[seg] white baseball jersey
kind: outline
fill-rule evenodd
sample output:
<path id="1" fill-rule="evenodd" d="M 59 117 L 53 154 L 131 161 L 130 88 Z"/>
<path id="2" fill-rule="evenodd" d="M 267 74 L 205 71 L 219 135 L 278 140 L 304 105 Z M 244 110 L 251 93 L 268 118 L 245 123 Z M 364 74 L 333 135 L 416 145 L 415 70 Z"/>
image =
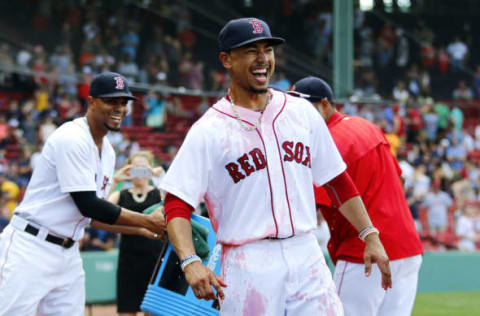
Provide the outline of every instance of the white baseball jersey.
<path id="1" fill-rule="evenodd" d="M 115 164 L 115 153 L 107 137 L 103 137 L 102 152 L 100 158 L 98 151 L 91 134 L 85 116 L 62 125 L 47 139 L 28 186 L 23 200 L 14 213 L 27 220 L 42 226 L 56 234 L 78 240 L 83 236 L 85 226 L 90 223 L 90 219 L 83 216 L 79 211 L 69 193 L 79 191 L 95 191 L 98 197 L 105 198 L 108 194 L 112 180 Z"/>
<path id="2" fill-rule="evenodd" d="M 225 245 L 241 245 L 251 241 L 272 237 L 283 238 L 308 232 L 317 226 L 313 184 L 320 186 L 343 172 L 346 167 L 335 145 L 321 116 L 308 101 L 276 91 L 269 90 L 273 97 L 263 113 L 236 106 L 237 111 L 246 124 L 253 126 L 262 114 L 261 122 L 256 130 L 248 131 L 242 128 L 235 116 L 228 98 L 223 98 L 216 103 L 193 125 L 161 184 L 161 188 L 175 195 L 195 208 L 204 198 L 219 242 Z"/>

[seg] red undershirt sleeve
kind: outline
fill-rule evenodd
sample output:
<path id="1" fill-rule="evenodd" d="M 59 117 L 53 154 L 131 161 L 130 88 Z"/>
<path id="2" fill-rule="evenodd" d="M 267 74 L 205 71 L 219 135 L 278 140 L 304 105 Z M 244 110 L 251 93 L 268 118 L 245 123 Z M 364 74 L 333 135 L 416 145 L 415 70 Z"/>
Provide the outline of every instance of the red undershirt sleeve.
<path id="1" fill-rule="evenodd" d="M 323 186 L 330 199 L 336 208 L 339 208 L 340 206 L 351 198 L 360 195 L 354 183 L 349 175 L 347 171 L 345 171 L 339 175 L 328 182 Z"/>
<path id="2" fill-rule="evenodd" d="M 186 219 L 190 221 L 190 216 L 193 211 L 193 207 L 188 204 L 181 199 L 174 195 L 167 192 L 164 205 L 165 215 L 167 223 L 172 219 L 176 217 L 181 217 Z"/>

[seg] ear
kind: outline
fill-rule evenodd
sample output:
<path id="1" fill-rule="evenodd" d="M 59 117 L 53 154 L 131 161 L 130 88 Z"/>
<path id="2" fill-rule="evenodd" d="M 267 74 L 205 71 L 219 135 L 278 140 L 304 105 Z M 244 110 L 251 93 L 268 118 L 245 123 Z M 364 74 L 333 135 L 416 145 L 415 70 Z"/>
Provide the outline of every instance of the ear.
<path id="1" fill-rule="evenodd" d="M 329 101 L 325 98 L 320 101 L 320 104 L 322 108 L 325 113 L 329 113 L 332 109 L 332 106 Z"/>
<path id="2" fill-rule="evenodd" d="M 232 64 L 231 59 L 231 54 L 226 52 L 220 52 L 219 57 L 219 59 L 222 64 L 226 69 L 230 69 Z"/>
<path id="3" fill-rule="evenodd" d="M 95 97 L 89 96 L 88 96 L 87 100 L 88 104 L 87 111 L 96 111 L 97 105 L 97 99 L 93 98 Z"/>

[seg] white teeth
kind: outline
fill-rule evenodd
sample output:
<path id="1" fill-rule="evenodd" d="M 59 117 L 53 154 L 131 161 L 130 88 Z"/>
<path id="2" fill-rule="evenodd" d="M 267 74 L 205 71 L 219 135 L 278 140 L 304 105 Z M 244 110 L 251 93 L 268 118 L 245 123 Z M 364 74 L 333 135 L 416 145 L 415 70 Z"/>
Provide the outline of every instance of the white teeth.
<path id="1" fill-rule="evenodd" d="M 267 73 L 267 69 L 257 69 L 259 70 L 254 70 L 253 73 L 256 74 L 265 74 Z"/>

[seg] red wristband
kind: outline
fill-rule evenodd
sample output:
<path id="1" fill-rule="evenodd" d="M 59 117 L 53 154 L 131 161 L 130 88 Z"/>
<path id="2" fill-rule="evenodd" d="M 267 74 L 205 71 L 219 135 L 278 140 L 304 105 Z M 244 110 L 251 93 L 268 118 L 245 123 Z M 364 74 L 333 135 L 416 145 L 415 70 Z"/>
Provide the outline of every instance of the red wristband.
<path id="1" fill-rule="evenodd" d="M 193 211 L 193 207 L 174 195 L 167 192 L 164 205 L 165 215 L 167 223 L 172 219 L 176 217 L 181 217 L 186 219 L 190 221 L 190 216 Z"/>

